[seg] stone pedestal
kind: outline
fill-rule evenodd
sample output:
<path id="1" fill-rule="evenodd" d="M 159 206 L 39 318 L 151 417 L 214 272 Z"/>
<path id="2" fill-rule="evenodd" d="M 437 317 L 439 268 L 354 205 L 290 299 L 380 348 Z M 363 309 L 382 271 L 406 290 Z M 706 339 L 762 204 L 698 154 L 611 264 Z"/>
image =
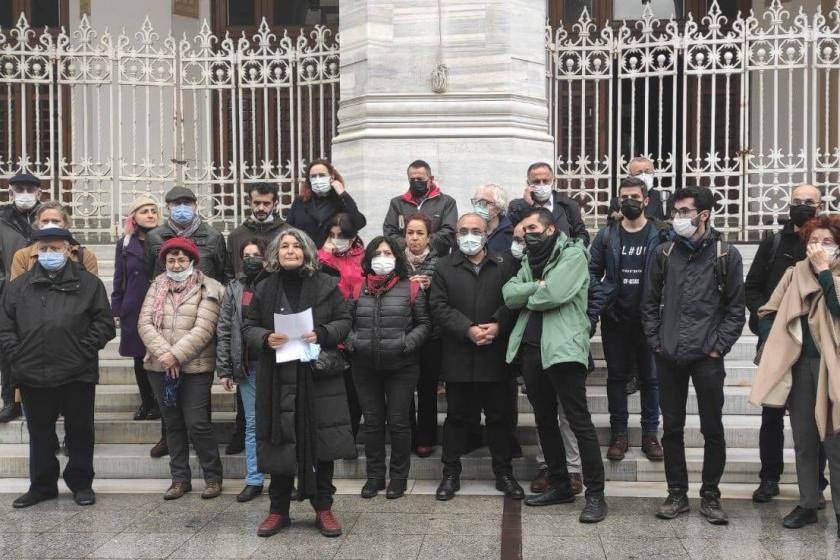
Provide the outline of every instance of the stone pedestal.
<path id="1" fill-rule="evenodd" d="M 338 135 L 333 142 L 333 161 L 346 179 L 348 188 L 368 217 L 368 225 L 363 234 L 368 239 L 380 233 L 389 199 L 407 190 L 406 166 L 415 159 L 427 160 L 443 190 L 456 198 L 460 212 L 468 211 L 471 194 L 477 185 L 494 182 L 504 186 L 511 198 L 521 196 L 530 162 L 552 159 L 552 139 L 547 130 L 544 28 L 546 14 L 545 3 L 532 0 L 440 0 L 440 20 L 437 0 L 340 0 L 341 59 L 341 98 Z M 449 68 L 448 90 L 444 93 L 433 93 L 430 74 L 441 61 Z"/>

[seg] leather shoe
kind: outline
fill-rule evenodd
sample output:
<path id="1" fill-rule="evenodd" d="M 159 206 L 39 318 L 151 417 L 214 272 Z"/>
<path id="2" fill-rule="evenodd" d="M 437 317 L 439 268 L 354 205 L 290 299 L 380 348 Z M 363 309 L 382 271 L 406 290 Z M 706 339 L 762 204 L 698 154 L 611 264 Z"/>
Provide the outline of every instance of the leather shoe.
<path id="1" fill-rule="evenodd" d="M 328 509 L 326 510 L 316 510 L 316 526 L 324 536 L 332 538 L 340 536 L 342 532 L 341 524 L 331 511 Z"/>
<path id="2" fill-rule="evenodd" d="M 545 506 L 559 504 L 573 503 L 575 500 L 575 496 L 570 489 L 565 492 L 562 492 L 553 487 L 549 486 L 545 493 L 529 496 L 525 500 L 525 504 L 529 506 Z"/>
<path id="3" fill-rule="evenodd" d="M 173 481 L 169 489 L 165 492 L 163 496 L 164 500 L 174 500 L 182 497 L 186 493 L 190 492 L 192 489 L 191 484 L 187 482 L 177 481 Z"/>
<path id="4" fill-rule="evenodd" d="M 95 493 L 91 487 L 86 489 L 80 490 L 73 493 L 73 498 L 76 504 L 83 506 L 87 506 L 95 504 L 96 500 Z"/>
<path id="5" fill-rule="evenodd" d="M 165 438 L 162 439 L 151 448 L 150 453 L 151 458 L 161 458 L 164 456 L 169 455 L 168 445 Z"/>
<path id="6" fill-rule="evenodd" d="M 369 499 L 377 496 L 378 492 L 385 489 L 386 485 L 384 479 L 377 479 L 369 478 L 363 487 L 361 491 L 361 496 L 366 499 Z"/>
<path id="7" fill-rule="evenodd" d="M 248 502 L 258 497 L 262 494 L 264 488 L 263 485 L 246 485 L 244 489 L 238 494 L 237 499 L 238 502 L 243 503 Z"/>
<path id="8" fill-rule="evenodd" d="M 279 532 L 283 528 L 291 526 L 290 518 L 286 515 L 278 513 L 270 513 L 259 525 L 257 529 L 257 535 L 260 537 L 269 537 Z"/>
<path id="9" fill-rule="evenodd" d="M 507 474 L 500 477 L 496 480 L 495 488 L 499 491 L 503 492 L 506 498 L 519 500 L 524 499 L 525 494 L 522 488 L 512 475 Z"/>
<path id="10" fill-rule="evenodd" d="M 774 497 L 779 495 L 779 487 L 777 482 L 768 481 L 762 480 L 758 488 L 752 493 L 752 501 L 756 503 L 769 503 Z"/>
<path id="11" fill-rule="evenodd" d="M 421 458 L 425 458 L 431 456 L 434 451 L 434 446 L 416 446 L 415 451 L 416 455 Z"/>
<path id="12" fill-rule="evenodd" d="M 662 461 L 664 458 L 664 451 L 656 435 L 654 434 L 647 434 L 642 436 L 642 453 L 651 461 Z"/>
<path id="13" fill-rule="evenodd" d="M 536 474 L 530 485 L 531 493 L 540 494 L 546 491 L 549 485 L 548 478 L 548 468 L 546 464 L 540 465 Z"/>
<path id="14" fill-rule="evenodd" d="M 58 493 L 45 495 L 29 491 L 16 498 L 13 502 L 13 507 L 19 509 L 33 506 L 44 501 L 57 498 Z"/>
<path id="15" fill-rule="evenodd" d="M 459 476 L 455 475 L 445 475 L 440 484 L 436 492 L 436 499 L 440 501 L 447 501 L 453 498 L 458 490 L 460 490 L 460 483 Z"/>
<path id="16" fill-rule="evenodd" d="M 577 495 L 583 492 L 583 486 L 582 475 L 579 473 L 569 473 L 570 482 L 570 486 L 573 494 Z"/>
<path id="17" fill-rule="evenodd" d="M 137 409 L 133 416 L 133 420 L 136 421 L 146 420 L 148 415 L 148 409 L 145 405 L 141 404 Z"/>
<path id="18" fill-rule="evenodd" d="M 580 523 L 596 523 L 602 521 L 606 517 L 608 509 L 603 493 L 593 493 L 586 496 L 586 501 L 585 506 L 579 518 Z"/>
<path id="19" fill-rule="evenodd" d="M 783 518 L 783 527 L 790 529 L 798 529 L 810 524 L 818 523 L 817 509 L 804 508 L 800 506 L 796 506 L 790 513 Z"/>
<path id="20" fill-rule="evenodd" d="M 20 403 L 13 403 L 5 406 L 0 409 L 0 423 L 8 422 L 22 416 L 22 408 Z"/>
<path id="21" fill-rule="evenodd" d="M 243 452 L 245 448 L 244 439 L 244 433 L 236 432 L 233 436 L 231 440 L 225 449 L 225 455 L 235 455 Z"/>
<path id="22" fill-rule="evenodd" d="M 386 499 L 397 499 L 403 497 L 407 488 L 407 479 L 390 479 L 387 489 L 386 494 Z"/>
<path id="23" fill-rule="evenodd" d="M 609 461 L 620 461 L 624 459 L 628 446 L 628 439 L 626 434 L 612 436 L 606 456 Z"/>
<path id="24" fill-rule="evenodd" d="M 205 490 L 202 492 L 201 497 L 203 499 L 212 499 L 217 497 L 221 495 L 222 489 L 222 484 L 221 480 L 213 480 L 208 482 L 207 480 Z"/>
<path id="25" fill-rule="evenodd" d="M 701 497 L 700 513 L 705 517 L 708 522 L 714 525 L 728 525 L 728 515 L 723 511 L 719 497 L 709 494 Z"/>

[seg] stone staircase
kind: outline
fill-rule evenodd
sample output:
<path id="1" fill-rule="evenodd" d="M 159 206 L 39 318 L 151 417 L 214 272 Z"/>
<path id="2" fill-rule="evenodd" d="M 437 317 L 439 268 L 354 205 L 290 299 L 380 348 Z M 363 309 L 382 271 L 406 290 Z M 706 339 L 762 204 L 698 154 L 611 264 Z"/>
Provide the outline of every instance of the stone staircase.
<path id="1" fill-rule="evenodd" d="M 168 461 L 151 459 L 148 450 L 159 439 L 160 427 L 157 421 L 132 421 L 132 415 L 139 403 L 131 361 L 118 355 L 119 336 L 100 353 L 101 384 L 97 387 L 95 468 L 98 478 L 139 479 L 169 478 Z M 758 448 L 761 410 L 748 404 L 749 387 L 756 367 L 752 364 L 756 339 L 745 327 L 744 335 L 727 358 L 727 372 L 724 409 L 728 459 L 723 482 L 748 483 L 757 482 L 760 466 Z M 665 480 L 663 464 L 650 462 L 640 454 L 639 398 L 637 394 L 630 397 L 630 432 L 631 449 L 625 460 L 617 463 L 604 460 L 608 480 L 658 482 Z M 0 478 L 28 478 L 28 437 L 24 419 L 0 425 Z M 597 369 L 588 379 L 588 400 L 601 444 L 609 441 L 609 418 L 606 395 L 606 372 L 600 336 L 596 334 L 592 344 Z M 534 417 L 527 397 L 520 394 L 517 435 L 523 447 L 524 457 L 515 461 L 516 474 L 522 481 L 529 479 L 535 469 L 536 437 Z M 692 388 L 688 401 L 688 414 L 685 432 L 689 474 L 693 483 L 700 480 L 703 451 L 696 400 Z M 222 447 L 229 439 L 234 427 L 234 395 L 215 385 L 212 397 L 213 420 L 217 440 Z M 463 478 L 492 479 L 489 455 L 485 447 L 465 457 Z M 436 480 L 440 474 L 440 450 L 428 459 L 413 458 L 411 478 Z M 114 251 L 111 245 L 89 246 L 98 256 L 101 276 L 110 294 L 112 284 Z M 336 478 L 365 478 L 364 452 L 360 445 L 358 460 L 336 462 Z M 244 478 L 244 455 L 228 456 L 222 455 L 226 479 Z M 795 482 L 795 474 L 790 427 L 786 431 L 786 472 L 781 482 Z M 757 246 L 738 246 L 744 257 L 746 271 L 754 255 Z M 445 397 L 439 397 L 439 426 L 443 423 L 446 406 Z M 193 467 L 198 473 L 198 464 L 193 456 Z"/>

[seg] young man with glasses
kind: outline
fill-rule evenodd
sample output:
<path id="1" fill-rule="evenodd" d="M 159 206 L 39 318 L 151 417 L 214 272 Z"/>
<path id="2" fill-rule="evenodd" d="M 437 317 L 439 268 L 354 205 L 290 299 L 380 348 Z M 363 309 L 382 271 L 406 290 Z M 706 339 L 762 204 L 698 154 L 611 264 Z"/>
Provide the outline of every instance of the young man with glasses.
<path id="1" fill-rule="evenodd" d="M 684 444 L 684 432 L 689 381 L 694 385 L 702 432 L 705 440 L 700 511 L 712 525 L 728 524 L 728 517 L 721 507 L 719 483 L 725 467 L 726 447 L 722 417 L 725 372 L 724 357 L 740 337 L 745 321 L 744 289 L 741 257 L 737 249 L 724 241 L 721 234 L 710 226 L 714 202 L 713 194 L 708 188 L 692 186 L 678 189 L 674 195 L 673 224 L 676 238 L 655 248 L 647 262 L 641 312 L 643 326 L 649 345 L 654 351 L 659 384 L 660 404 L 663 421 L 663 444 L 668 497 L 655 514 L 661 519 L 673 519 L 689 510 L 688 481 Z"/>
<path id="2" fill-rule="evenodd" d="M 803 184 L 792 189 L 790 200 L 789 219 L 780 230 L 766 237 L 760 244 L 745 281 L 745 293 L 746 305 L 750 313 L 750 330 L 758 335 L 758 309 L 767 302 L 787 269 L 806 258 L 806 248 L 798 233 L 801 227 L 810 219 L 820 214 L 821 206 L 821 192 L 815 185 Z M 778 484 L 784 468 L 784 424 L 785 408 L 763 407 L 759 441 L 759 448 L 761 461 L 760 484 L 753 494 L 753 502 L 767 503 L 780 493 Z M 824 473 L 826 461 L 822 446 L 820 446 L 820 487 L 822 491 L 829 485 Z M 825 508 L 825 499 L 820 499 L 820 508 Z"/>

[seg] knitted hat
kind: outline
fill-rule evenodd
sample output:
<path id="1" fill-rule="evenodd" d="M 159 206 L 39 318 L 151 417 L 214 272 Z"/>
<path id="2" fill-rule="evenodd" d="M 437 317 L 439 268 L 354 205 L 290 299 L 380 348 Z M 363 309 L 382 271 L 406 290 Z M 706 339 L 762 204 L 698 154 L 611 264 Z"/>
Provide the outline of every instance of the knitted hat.
<path id="1" fill-rule="evenodd" d="M 181 237 L 173 237 L 164 242 L 161 248 L 159 255 L 160 261 L 165 264 L 166 255 L 173 250 L 180 250 L 189 256 L 193 262 L 193 266 L 198 266 L 200 259 L 199 249 L 193 241 L 187 238 Z"/>
<path id="2" fill-rule="evenodd" d="M 127 216 L 133 215 L 136 211 L 145 206 L 153 205 L 157 208 L 159 203 L 154 199 L 147 195 L 139 195 L 131 204 L 128 209 Z"/>

